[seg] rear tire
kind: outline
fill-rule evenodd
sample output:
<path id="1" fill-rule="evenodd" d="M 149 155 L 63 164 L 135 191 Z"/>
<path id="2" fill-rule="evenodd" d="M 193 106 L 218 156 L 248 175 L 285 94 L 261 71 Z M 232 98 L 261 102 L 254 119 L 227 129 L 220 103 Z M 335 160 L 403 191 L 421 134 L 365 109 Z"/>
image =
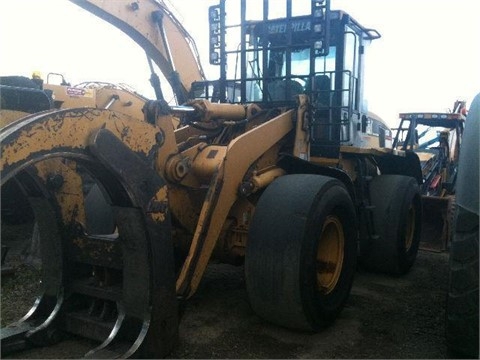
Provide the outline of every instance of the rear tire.
<path id="1" fill-rule="evenodd" d="M 372 214 L 375 234 L 366 241 L 361 241 L 360 256 L 360 261 L 363 267 L 371 271 L 399 275 L 407 273 L 415 262 L 421 235 L 421 225 L 422 213 L 421 197 L 418 185 L 414 178 L 400 175 L 381 175 L 376 177 L 371 181 L 370 188 L 371 203 L 373 207 Z"/>
<path id="2" fill-rule="evenodd" d="M 263 193 L 257 205 L 250 229 L 246 253 L 246 286 L 251 305 L 256 313 L 270 322 L 290 328 L 306 330 L 317 330 L 332 322 L 338 315 L 349 295 L 356 267 L 356 227 L 355 212 L 351 198 L 343 184 L 336 179 L 317 175 L 286 175 L 275 180 Z"/>

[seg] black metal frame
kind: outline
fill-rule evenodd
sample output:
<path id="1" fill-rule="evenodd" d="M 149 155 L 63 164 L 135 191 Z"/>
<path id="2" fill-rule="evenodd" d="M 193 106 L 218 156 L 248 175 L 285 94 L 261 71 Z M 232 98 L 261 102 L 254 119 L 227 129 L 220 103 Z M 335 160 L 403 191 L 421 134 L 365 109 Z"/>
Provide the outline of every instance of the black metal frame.
<path id="1" fill-rule="evenodd" d="M 296 95 L 304 93 L 310 96 L 309 122 L 311 131 L 311 153 L 316 156 L 338 156 L 340 145 L 351 141 L 351 123 L 354 112 L 361 112 L 362 85 L 361 56 L 363 52 L 364 40 L 372 40 L 380 37 L 379 33 L 372 29 L 364 28 L 348 15 L 340 11 L 330 11 L 330 0 L 312 1 L 311 14 L 292 16 L 292 0 L 286 0 L 285 18 L 272 19 L 268 18 L 269 0 L 263 0 L 263 14 L 261 20 L 247 20 L 247 0 L 241 0 L 240 23 L 231 23 L 226 20 L 226 10 L 233 12 L 226 4 L 228 0 L 220 0 L 219 5 L 211 7 L 210 50 L 216 53 L 213 63 L 220 66 L 220 78 L 216 81 L 198 82 L 192 85 L 192 97 L 206 98 L 214 102 L 246 103 L 257 103 L 264 107 L 296 107 Z M 292 74 L 292 62 L 291 53 L 310 48 L 309 67 L 307 74 Z M 346 33 L 355 34 L 354 64 L 359 67 L 354 72 L 347 70 L 345 62 Z M 316 65 L 315 59 L 327 57 L 331 45 L 335 47 L 335 68 L 319 70 Z M 275 53 L 281 54 L 283 70 L 281 74 L 271 71 L 272 58 Z M 258 54 L 255 64 L 259 67 L 253 77 L 248 71 L 253 62 L 249 62 L 249 54 Z M 229 77 L 227 73 L 227 62 L 235 58 L 235 76 Z M 316 85 L 316 79 L 329 76 L 330 84 L 327 89 Z M 240 33 L 240 39 L 236 43 L 226 36 L 227 31 Z M 256 97 L 248 95 L 249 86 L 257 88 Z M 329 100 L 322 104 L 315 100 L 323 97 Z M 301 88 L 295 84 L 300 81 L 306 85 Z M 314 14 L 323 14 L 319 18 Z M 313 30 L 322 29 L 318 32 Z"/>

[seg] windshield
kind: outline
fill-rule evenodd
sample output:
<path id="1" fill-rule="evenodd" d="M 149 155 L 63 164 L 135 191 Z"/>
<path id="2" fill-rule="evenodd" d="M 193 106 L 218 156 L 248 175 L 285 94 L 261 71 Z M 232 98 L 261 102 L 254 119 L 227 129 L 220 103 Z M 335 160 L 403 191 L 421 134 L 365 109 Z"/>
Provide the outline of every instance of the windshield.
<path id="1" fill-rule="evenodd" d="M 251 48 L 247 52 L 247 76 L 250 80 L 247 81 L 247 101 L 260 101 L 265 88 L 269 100 L 289 100 L 292 96 L 311 90 L 309 89 L 310 69 L 311 63 L 310 48 L 305 48 L 289 52 L 284 49 L 264 51 L 261 47 Z M 315 58 L 314 70 L 315 76 L 328 73 L 334 72 L 336 60 L 336 47 L 330 47 L 328 56 Z M 235 65 L 235 79 L 241 79 L 240 69 Z M 288 86 L 291 90 L 291 94 L 288 94 L 288 90 L 285 82 L 288 82 Z M 290 56 L 290 61 L 287 61 L 287 56 Z M 263 61 L 266 54 L 266 62 Z"/>

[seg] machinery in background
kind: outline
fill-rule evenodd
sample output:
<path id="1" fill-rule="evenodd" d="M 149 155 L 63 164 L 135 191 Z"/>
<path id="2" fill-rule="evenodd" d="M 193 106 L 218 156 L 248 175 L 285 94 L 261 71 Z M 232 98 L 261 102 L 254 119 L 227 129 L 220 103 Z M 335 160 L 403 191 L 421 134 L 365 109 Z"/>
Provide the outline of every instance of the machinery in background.
<path id="1" fill-rule="evenodd" d="M 28 114 L 53 109 L 61 109 L 81 107 L 92 107 L 117 111 L 138 117 L 147 99 L 125 84 L 114 84 L 102 82 L 86 82 L 73 86 L 67 82 L 62 74 L 48 73 L 46 82 L 42 79 L 38 72 L 34 72 L 31 79 L 24 76 L 0 76 L 1 122 L 2 127 L 15 120 Z M 55 78 L 61 80 L 55 82 Z"/>
<path id="2" fill-rule="evenodd" d="M 422 239 L 420 244 L 420 248 L 436 251 L 443 251 L 447 249 L 451 240 L 453 212 L 455 200 L 455 187 L 458 169 L 459 154 L 465 122 L 465 102 L 456 101 L 453 112 L 447 113 L 418 112 L 414 113 L 401 113 L 399 126 L 396 130 L 396 134 L 393 143 L 393 150 L 412 151 L 418 155 L 421 165 L 423 181 L 422 189 L 423 217 Z"/>

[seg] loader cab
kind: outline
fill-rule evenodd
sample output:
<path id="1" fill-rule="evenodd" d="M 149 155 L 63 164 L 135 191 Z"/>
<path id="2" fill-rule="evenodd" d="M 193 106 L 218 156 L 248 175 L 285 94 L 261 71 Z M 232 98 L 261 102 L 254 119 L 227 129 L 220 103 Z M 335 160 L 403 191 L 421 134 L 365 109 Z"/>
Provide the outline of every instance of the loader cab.
<path id="1" fill-rule="evenodd" d="M 366 45 L 372 40 L 381 37 L 376 30 L 366 29 L 343 11 L 330 11 L 329 0 L 265 0 L 261 2 L 257 0 L 221 0 L 219 5 L 210 7 L 209 11 L 210 29 L 210 63 L 220 67 L 220 77 L 218 81 L 197 83 L 192 86 L 194 92 L 193 97 L 206 97 L 215 102 L 244 103 L 259 103 L 264 107 L 295 106 L 297 94 L 308 94 L 310 101 L 309 119 L 312 156 L 337 156 L 339 145 L 353 145 L 359 133 L 370 131 L 372 122 L 363 108 L 363 57 Z M 240 15 L 240 22 L 234 20 L 234 14 Z"/>

